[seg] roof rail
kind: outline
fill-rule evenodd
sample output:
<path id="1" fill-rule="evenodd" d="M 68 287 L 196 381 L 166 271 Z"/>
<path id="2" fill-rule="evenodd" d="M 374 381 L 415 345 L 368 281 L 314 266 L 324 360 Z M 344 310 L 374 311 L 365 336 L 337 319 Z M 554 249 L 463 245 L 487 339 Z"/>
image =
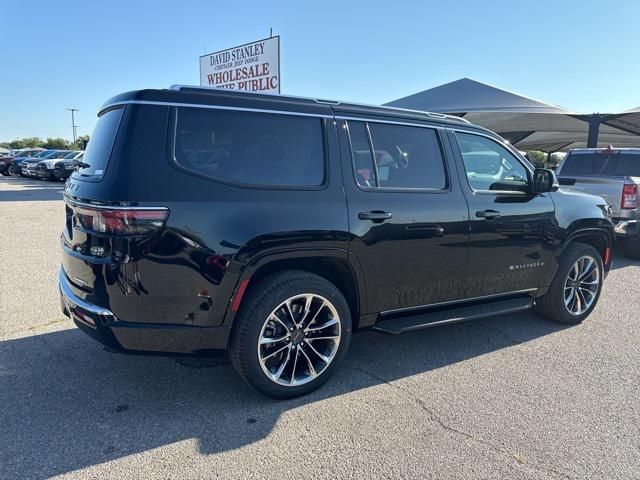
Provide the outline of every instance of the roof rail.
<path id="1" fill-rule="evenodd" d="M 317 103 L 333 105 L 338 105 L 345 103 L 356 106 L 379 108 L 402 112 L 412 113 L 425 115 L 436 118 L 449 120 L 467 124 L 472 123 L 462 117 L 441 113 L 395 107 L 383 105 L 377 105 L 353 102 L 342 102 L 334 100 L 316 98 L 290 95 L 284 95 L 279 93 L 267 92 L 237 91 L 229 90 L 233 92 L 260 95 L 264 95 L 281 96 L 296 99 L 313 101 Z M 221 89 L 216 87 L 191 85 L 174 84 L 170 86 L 170 90 L 179 91 L 187 89 L 209 91 L 220 91 Z"/>

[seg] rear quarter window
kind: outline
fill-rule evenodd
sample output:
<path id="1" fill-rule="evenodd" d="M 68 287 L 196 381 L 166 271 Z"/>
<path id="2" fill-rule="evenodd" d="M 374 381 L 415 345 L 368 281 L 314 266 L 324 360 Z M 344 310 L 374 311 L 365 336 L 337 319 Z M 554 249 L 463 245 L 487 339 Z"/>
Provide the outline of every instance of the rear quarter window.
<path id="1" fill-rule="evenodd" d="M 322 122 L 320 118 L 295 115 L 194 108 L 177 108 L 176 113 L 174 151 L 174 160 L 179 167 L 190 172 L 216 180 L 240 185 L 297 188 L 318 187 L 324 183 L 325 169 Z"/>
<path id="2" fill-rule="evenodd" d="M 121 107 L 110 110 L 100 115 L 92 133 L 83 158 L 78 170 L 74 174 L 83 177 L 101 178 L 105 171 L 109 160 L 119 126 L 125 109 Z"/>

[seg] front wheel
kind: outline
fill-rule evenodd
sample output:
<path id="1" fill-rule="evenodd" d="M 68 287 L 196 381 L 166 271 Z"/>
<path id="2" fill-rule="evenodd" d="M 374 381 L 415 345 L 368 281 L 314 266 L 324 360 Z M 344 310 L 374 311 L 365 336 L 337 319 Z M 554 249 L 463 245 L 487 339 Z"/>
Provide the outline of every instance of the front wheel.
<path id="1" fill-rule="evenodd" d="M 334 285 L 323 278 L 304 271 L 288 271 L 266 277 L 254 286 L 249 293 L 238 316 L 230 344 L 229 352 L 232 363 L 242 378 L 250 385 L 262 393 L 275 398 L 291 398 L 311 392 L 326 382 L 348 349 L 351 333 L 351 317 L 349 308 L 343 295 Z"/>
<path id="2" fill-rule="evenodd" d="M 579 243 L 571 243 L 564 253 L 557 271 L 547 293 L 536 300 L 537 309 L 545 316 L 552 320 L 568 324 L 576 324 L 582 322 L 591 312 L 595 308 L 601 292 L 604 272 L 603 263 L 599 252 L 590 245 Z"/>

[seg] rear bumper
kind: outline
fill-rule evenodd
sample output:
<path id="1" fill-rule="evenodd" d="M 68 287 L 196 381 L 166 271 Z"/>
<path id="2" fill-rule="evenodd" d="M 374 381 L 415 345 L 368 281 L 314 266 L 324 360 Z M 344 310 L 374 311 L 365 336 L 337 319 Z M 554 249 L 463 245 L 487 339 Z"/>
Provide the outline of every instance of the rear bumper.
<path id="1" fill-rule="evenodd" d="M 614 219 L 614 231 L 616 236 L 621 238 L 625 238 L 634 237 L 640 235 L 640 229 L 639 231 L 637 220 L 633 219 Z"/>
<path id="2" fill-rule="evenodd" d="M 63 270 L 59 271 L 59 286 L 62 312 L 69 316 L 80 329 L 96 340 L 112 348 L 125 350 L 173 353 L 193 353 L 205 351 L 226 349 L 230 331 L 230 327 L 207 327 L 124 322 L 120 320 L 108 309 L 87 302 L 74 293 L 73 289 Z"/>

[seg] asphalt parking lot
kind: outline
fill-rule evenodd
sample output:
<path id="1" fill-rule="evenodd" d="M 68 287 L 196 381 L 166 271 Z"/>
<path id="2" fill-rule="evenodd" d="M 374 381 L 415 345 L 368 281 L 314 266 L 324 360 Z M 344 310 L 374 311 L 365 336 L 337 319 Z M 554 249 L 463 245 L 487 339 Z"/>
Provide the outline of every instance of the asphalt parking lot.
<path id="1" fill-rule="evenodd" d="M 56 281 L 59 259 L 58 237 L 63 223 L 62 185 L 0 176 L 0 478 L 43 478 L 61 475 L 70 478 L 305 478 L 638 478 L 640 474 L 640 264 L 617 256 L 597 309 L 583 325 L 567 327 L 547 321 L 533 313 L 514 314 L 393 337 L 367 331 L 355 336 L 347 359 L 330 382 L 312 395 L 291 401 L 273 401 L 246 388 L 224 358 L 123 355 L 110 352 L 81 333 L 60 313 Z"/>

